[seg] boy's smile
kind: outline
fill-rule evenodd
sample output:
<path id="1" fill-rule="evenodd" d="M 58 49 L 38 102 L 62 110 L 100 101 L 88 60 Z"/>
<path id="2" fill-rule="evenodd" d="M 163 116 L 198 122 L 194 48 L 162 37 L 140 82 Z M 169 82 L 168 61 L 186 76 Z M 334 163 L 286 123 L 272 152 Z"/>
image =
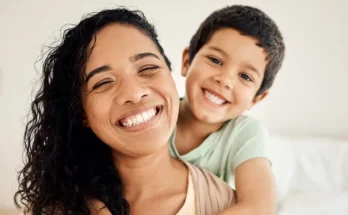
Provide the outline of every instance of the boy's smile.
<path id="1" fill-rule="evenodd" d="M 205 96 L 208 100 L 214 104 L 218 105 L 219 106 L 229 103 L 225 97 L 220 94 L 208 89 L 202 89 L 203 92 Z"/>
<path id="2" fill-rule="evenodd" d="M 255 97 L 262 83 L 267 63 L 267 54 L 263 48 L 257 45 L 258 41 L 253 37 L 242 35 L 237 31 L 231 28 L 219 29 L 214 33 L 209 41 L 199 50 L 190 65 L 188 51 L 184 50 L 182 75 L 187 77 L 186 84 L 186 96 L 183 102 L 188 104 L 194 116 L 198 119 L 207 123 L 221 123 L 241 115 L 245 111 L 264 98 L 267 92 Z"/>

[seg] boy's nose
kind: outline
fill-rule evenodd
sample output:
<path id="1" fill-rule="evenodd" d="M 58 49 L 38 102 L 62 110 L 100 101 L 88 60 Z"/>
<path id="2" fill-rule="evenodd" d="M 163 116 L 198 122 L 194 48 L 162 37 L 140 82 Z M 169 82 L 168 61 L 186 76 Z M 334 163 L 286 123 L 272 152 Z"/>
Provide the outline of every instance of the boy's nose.
<path id="1" fill-rule="evenodd" d="M 218 75 L 214 77 L 214 81 L 216 82 L 224 88 L 230 90 L 232 89 L 234 84 L 233 84 L 234 82 L 232 78 L 233 77 L 226 77 L 226 75 Z"/>

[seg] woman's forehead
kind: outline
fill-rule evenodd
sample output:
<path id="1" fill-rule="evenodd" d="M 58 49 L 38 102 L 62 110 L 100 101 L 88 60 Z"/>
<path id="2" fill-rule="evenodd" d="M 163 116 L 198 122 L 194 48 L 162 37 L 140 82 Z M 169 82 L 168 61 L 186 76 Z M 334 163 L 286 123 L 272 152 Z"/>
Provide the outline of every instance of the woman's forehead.
<path id="1" fill-rule="evenodd" d="M 97 33 L 96 38 L 94 45 L 95 49 L 100 51 L 100 49 L 109 50 L 117 50 L 119 51 L 134 50 L 145 51 L 143 49 L 157 49 L 156 46 L 152 40 L 137 28 L 129 25 L 116 24 L 112 24 L 105 27 Z M 94 44 L 89 44 L 92 45 Z"/>
<path id="2" fill-rule="evenodd" d="M 154 42 L 147 36 L 135 27 L 127 25 L 116 24 L 112 24 L 103 28 L 96 36 L 96 40 L 91 42 L 90 47 L 93 48 L 87 64 L 96 61 L 103 60 L 111 58 L 119 60 L 123 58 L 129 58 L 137 54 L 150 52 L 160 56 L 160 54 Z"/>

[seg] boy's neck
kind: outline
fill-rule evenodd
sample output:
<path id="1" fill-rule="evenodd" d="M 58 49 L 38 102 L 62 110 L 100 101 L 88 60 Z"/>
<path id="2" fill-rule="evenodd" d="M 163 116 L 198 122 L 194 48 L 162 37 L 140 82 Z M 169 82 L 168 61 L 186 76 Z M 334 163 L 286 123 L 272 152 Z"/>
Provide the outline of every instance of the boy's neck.
<path id="1" fill-rule="evenodd" d="M 215 124 L 211 124 L 203 122 L 196 118 L 192 112 L 191 109 L 185 100 L 185 98 L 180 105 L 179 115 L 177 125 L 175 144 L 178 152 L 181 155 L 185 154 L 201 145 L 204 140 L 212 133 L 218 131 L 223 125 L 223 123 Z"/>

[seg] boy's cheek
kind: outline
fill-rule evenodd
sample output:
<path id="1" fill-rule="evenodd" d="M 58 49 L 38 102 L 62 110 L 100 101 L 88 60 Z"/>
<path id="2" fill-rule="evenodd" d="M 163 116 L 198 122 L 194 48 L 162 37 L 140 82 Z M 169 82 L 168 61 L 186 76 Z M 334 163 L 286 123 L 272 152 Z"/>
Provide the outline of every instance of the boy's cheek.
<path id="1" fill-rule="evenodd" d="M 237 88 L 237 86 L 234 90 L 233 96 L 235 101 L 241 105 L 246 107 L 244 108 L 247 109 L 248 109 L 253 102 L 254 94 L 250 89 L 246 89 L 242 87 Z"/>
<path id="2" fill-rule="evenodd" d="M 195 85 L 199 84 L 203 81 L 209 78 L 207 76 L 207 71 L 203 71 L 205 70 L 198 68 L 193 69 L 195 70 L 191 70 L 191 71 L 186 78 L 187 78 L 186 81 L 189 82 L 191 83 L 189 84 L 193 84 Z"/>
<path id="3" fill-rule="evenodd" d="M 203 59 L 199 57 L 200 58 L 198 58 L 192 62 L 188 69 L 188 75 L 192 75 L 196 76 L 197 75 L 202 75 L 200 76 L 204 75 L 208 68 L 206 64 L 207 64 Z"/>
<path id="4" fill-rule="evenodd" d="M 193 74 L 189 75 L 186 79 L 186 86 L 187 88 L 191 88 L 195 85 L 197 85 L 199 81 L 198 80 L 199 77 L 196 76 L 198 75 Z"/>

